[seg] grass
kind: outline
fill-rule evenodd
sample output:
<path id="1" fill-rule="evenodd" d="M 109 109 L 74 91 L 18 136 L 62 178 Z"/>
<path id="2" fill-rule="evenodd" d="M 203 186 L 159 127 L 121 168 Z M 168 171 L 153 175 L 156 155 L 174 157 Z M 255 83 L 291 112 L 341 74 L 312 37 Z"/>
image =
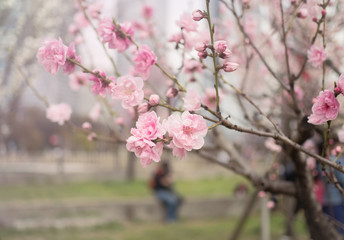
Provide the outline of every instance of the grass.
<path id="1" fill-rule="evenodd" d="M 102 240 L 171 240 L 179 239 L 180 240 L 189 239 L 205 240 L 214 239 L 228 239 L 236 224 L 237 218 L 224 218 L 226 219 L 190 220 L 183 220 L 175 224 L 166 224 L 150 222 L 118 223 L 111 223 L 89 228 L 69 228 L 61 230 L 55 229 L 41 229 L 20 231 L 12 229 L 2 231 L 1 239 L 8 240 L 42 240 L 46 239 L 53 240 L 91 240 L 95 239 Z M 241 239 L 257 240 L 260 239 L 260 219 L 259 215 L 254 215 L 248 221 L 240 238 Z M 275 212 L 271 214 L 271 239 L 279 239 L 284 231 L 284 217 L 279 213 Z M 300 216 L 295 222 L 295 228 L 300 240 L 308 239 L 306 230 L 303 222 Z"/>
<path id="2" fill-rule="evenodd" d="M 42 183 L 32 183 L 24 185 L 20 185 L 0 186 L 0 202 L 23 201 L 31 201 L 48 200 L 57 201 L 65 199 L 92 199 L 97 200 L 113 198 L 124 198 L 147 197 L 152 195 L 146 181 L 141 180 L 130 182 L 108 181 L 94 181 L 70 182 L 62 184 Z M 230 196 L 238 183 L 245 181 L 245 180 L 237 176 L 233 176 L 231 177 L 221 177 L 209 179 L 191 180 L 182 180 L 176 182 L 176 190 L 186 197 L 217 196 Z"/>

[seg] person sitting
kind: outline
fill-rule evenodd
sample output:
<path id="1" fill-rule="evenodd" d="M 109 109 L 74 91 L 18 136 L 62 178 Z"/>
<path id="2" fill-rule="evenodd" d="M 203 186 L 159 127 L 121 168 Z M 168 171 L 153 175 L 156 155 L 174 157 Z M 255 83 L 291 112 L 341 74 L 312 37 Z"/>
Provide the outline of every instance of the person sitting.
<path id="1" fill-rule="evenodd" d="M 150 183 L 151 187 L 154 191 L 155 196 L 161 201 L 164 207 L 165 213 L 165 220 L 168 222 L 173 222 L 177 221 L 178 217 L 177 215 L 178 209 L 181 203 L 181 197 L 177 194 L 175 192 L 173 188 L 173 182 L 171 172 L 168 163 L 164 162 L 165 163 L 159 164 Z"/>

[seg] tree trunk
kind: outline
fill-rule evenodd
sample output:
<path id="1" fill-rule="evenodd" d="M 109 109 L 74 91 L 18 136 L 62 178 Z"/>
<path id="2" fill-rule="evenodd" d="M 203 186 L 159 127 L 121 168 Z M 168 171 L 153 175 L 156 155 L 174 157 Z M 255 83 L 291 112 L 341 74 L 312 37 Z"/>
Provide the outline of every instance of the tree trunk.
<path id="1" fill-rule="evenodd" d="M 335 240 L 344 239 L 344 238 L 335 228 L 333 224 L 329 222 L 327 217 L 323 212 L 321 206 L 316 199 L 313 189 L 313 181 L 311 173 L 307 168 L 306 161 L 302 159 L 297 151 L 293 150 L 291 155 L 293 161 L 295 165 L 296 183 L 297 195 L 297 199 L 299 203 L 304 210 L 306 220 L 310 233 L 312 240 Z"/>

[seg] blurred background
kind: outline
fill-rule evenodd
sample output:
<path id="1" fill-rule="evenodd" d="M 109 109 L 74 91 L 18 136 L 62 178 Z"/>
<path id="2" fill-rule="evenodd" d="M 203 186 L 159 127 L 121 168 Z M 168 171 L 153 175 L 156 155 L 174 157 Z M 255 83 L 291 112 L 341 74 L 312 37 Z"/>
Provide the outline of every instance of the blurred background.
<path id="1" fill-rule="evenodd" d="M 131 158 L 123 145 L 115 145 L 111 142 L 89 141 L 83 133 L 72 130 L 68 125 L 60 126 L 46 119 L 44 101 L 51 103 L 67 102 L 73 107 L 72 122 L 79 126 L 86 121 L 92 122 L 93 129 L 98 133 L 106 133 L 112 130 L 107 117 L 98 117 L 99 113 L 105 113 L 105 108 L 95 104 L 95 98 L 86 88 L 75 91 L 71 89 L 69 77 L 60 73 L 54 76 L 46 72 L 43 67 L 37 64 L 36 53 L 43 40 L 60 37 L 67 43 L 78 37 L 71 35 L 71 23 L 77 21 L 78 17 L 74 1 L 40 0 L 0 0 L 0 191 L 0 240 L 27 239 L 116 239 L 227 239 L 240 229 L 240 222 L 246 210 L 250 215 L 242 232 L 241 239 L 278 239 L 283 233 L 285 228 L 283 211 L 274 205 L 279 201 L 266 195 L 259 198 L 247 181 L 218 166 L 208 163 L 195 154 L 189 154 L 187 159 L 182 160 L 174 159 L 167 153 L 163 158 L 172 165 L 175 188 L 185 199 L 180 211 L 180 221 L 173 224 L 167 224 L 162 221 L 162 209 L 147 183 L 155 168 L 154 164 L 147 168 L 142 168 L 138 160 Z M 196 9 L 204 9 L 204 1 L 196 0 L 152 0 L 148 1 L 130 0 L 103 0 L 103 14 L 116 17 L 120 22 L 139 18 L 143 7 L 148 4 L 154 8 L 154 21 L 158 26 L 156 30 L 160 39 L 167 40 L 179 29 L 174 23 L 183 12 L 190 13 Z M 106 57 L 91 27 L 85 27 L 82 32 L 78 49 L 85 65 L 95 67 L 100 66 L 107 72 L 111 72 L 111 64 Z M 174 54 L 172 45 L 170 50 L 165 51 L 162 59 L 173 66 L 180 56 Z M 296 224 L 296 231 L 303 239 L 307 239 L 303 218 L 299 215 Z M 111 53 L 123 73 L 130 68 L 124 57 Z M 215 16 L 219 8 L 219 1 L 212 1 L 212 8 Z M 158 82 L 161 76 L 155 74 L 153 78 Z M 267 207 L 269 201 L 273 201 L 273 206 Z M 40 99 L 35 92 L 39 93 Z"/>

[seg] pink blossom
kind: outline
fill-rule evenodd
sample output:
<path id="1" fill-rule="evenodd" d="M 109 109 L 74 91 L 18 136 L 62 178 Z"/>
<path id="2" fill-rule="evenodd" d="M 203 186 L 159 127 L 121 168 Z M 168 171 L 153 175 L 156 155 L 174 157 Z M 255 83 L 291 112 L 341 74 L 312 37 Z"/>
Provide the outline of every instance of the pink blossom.
<path id="1" fill-rule="evenodd" d="M 186 150 L 184 148 L 180 148 L 176 147 L 173 143 L 173 141 L 172 140 L 168 146 L 168 147 L 172 148 L 172 152 L 173 156 L 177 157 L 181 159 L 184 159 L 186 156 Z"/>
<path id="2" fill-rule="evenodd" d="M 80 63 L 81 63 L 81 57 L 76 55 L 75 46 L 74 42 L 71 42 L 69 46 L 66 54 L 66 58 L 74 60 Z M 65 74 L 70 74 L 74 72 L 76 67 L 77 66 L 73 63 L 67 60 L 65 63 L 64 67 L 63 65 L 63 70 Z"/>
<path id="3" fill-rule="evenodd" d="M 46 111 L 46 116 L 49 120 L 53 122 L 57 122 L 59 125 L 63 125 L 66 120 L 67 122 L 70 118 L 72 111 L 71 107 L 67 104 L 65 103 L 61 103 L 59 104 L 51 105 Z"/>
<path id="4" fill-rule="evenodd" d="M 103 7 L 103 2 L 99 1 L 97 1 L 92 3 L 87 6 L 87 10 L 89 14 L 92 18 L 97 19 L 99 18 L 99 15 Z"/>
<path id="5" fill-rule="evenodd" d="M 275 206 L 275 202 L 271 200 L 269 200 L 266 205 L 267 208 L 270 209 L 274 208 Z"/>
<path id="6" fill-rule="evenodd" d="M 152 52 L 148 46 L 144 45 L 140 47 L 140 48 L 137 52 L 135 58 L 134 56 L 133 60 L 135 64 L 135 70 L 134 68 L 135 73 L 137 73 L 141 75 L 144 80 L 148 79 L 149 76 L 151 71 L 151 66 L 154 65 L 157 59 L 156 55 Z"/>
<path id="7" fill-rule="evenodd" d="M 74 91 L 75 91 L 79 90 L 81 86 L 83 86 L 87 84 L 87 81 L 88 75 L 82 72 L 78 72 L 69 76 L 70 79 L 69 84 L 70 88 Z"/>
<path id="8" fill-rule="evenodd" d="M 149 103 L 151 106 L 155 106 L 159 104 L 160 99 L 159 95 L 155 94 L 152 94 L 149 99 Z"/>
<path id="9" fill-rule="evenodd" d="M 313 67 L 320 67 L 326 59 L 327 57 L 327 55 L 323 47 L 318 47 L 314 45 L 312 45 L 312 46 L 308 51 L 307 53 L 309 64 L 310 62 Z"/>
<path id="10" fill-rule="evenodd" d="M 185 73 L 187 73 L 191 74 L 195 72 L 202 72 L 203 70 L 203 66 L 199 61 L 192 59 L 185 59 L 184 62 L 184 69 Z"/>
<path id="11" fill-rule="evenodd" d="M 139 77 L 134 77 L 130 75 L 126 75 L 117 79 L 117 84 L 112 86 L 111 88 L 112 98 L 120 100 L 122 100 L 122 107 L 126 109 L 139 105 L 142 101 L 144 97 L 143 85 L 143 79 Z"/>
<path id="12" fill-rule="evenodd" d="M 76 24 L 78 28 L 83 28 L 88 26 L 89 24 L 89 22 L 82 11 L 81 10 L 77 12 L 74 16 L 74 21 Z"/>
<path id="13" fill-rule="evenodd" d="M 157 162 L 159 162 L 163 151 L 163 143 L 161 142 L 155 143 L 151 141 L 133 136 L 130 136 L 127 140 L 127 142 L 126 147 L 128 151 L 133 152 L 134 152 L 137 157 L 140 158 L 141 165 L 145 168 L 146 167 L 152 163 L 152 161 Z"/>
<path id="14" fill-rule="evenodd" d="M 123 125 L 124 123 L 124 119 L 122 117 L 118 117 L 116 120 L 116 123 L 119 125 Z"/>
<path id="15" fill-rule="evenodd" d="M 206 136 L 208 129 L 206 125 L 206 122 L 202 116 L 195 114 L 190 114 L 187 110 L 181 114 L 176 112 L 169 116 L 168 119 L 163 121 L 163 125 L 164 127 L 172 138 L 173 145 L 178 148 L 186 149 L 186 151 L 190 151 L 193 149 L 200 149 L 204 144 L 204 137 Z"/>
<path id="16" fill-rule="evenodd" d="M 196 111 L 200 109 L 201 107 L 201 99 L 198 93 L 195 89 L 189 89 L 186 93 L 185 97 L 183 98 L 184 102 L 184 106 L 185 110 L 190 111 Z"/>
<path id="17" fill-rule="evenodd" d="M 205 93 L 203 100 L 203 102 L 207 107 L 211 108 L 215 108 L 216 106 L 216 90 L 213 88 L 207 88 L 204 93 Z M 219 88 L 219 94 L 220 102 L 223 94 L 221 90 Z"/>
<path id="18" fill-rule="evenodd" d="M 220 54 L 221 53 L 222 53 L 227 49 L 227 45 L 226 41 L 222 40 L 218 40 L 220 41 L 216 41 L 214 44 L 214 48 L 216 52 Z"/>
<path id="19" fill-rule="evenodd" d="M 225 51 L 219 54 L 219 57 L 224 58 L 222 59 L 226 59 L 229 58 L 232 54 L 232 52 L 228 49 L 225 50 Z"/>
<path id="20" fill-rule="evenodd" d="M 89 79 L 90 81 L 95 82 L 93 83 L 91 91 L 96 95 L 100 95 L 101 97 L 105 97 L 106 95 L 106 90 L 108 87 L 108 83 L 104 82 L 104 81 L 102 78 L 106 79 L 106 77 L 105 72 L 99 69 L 94 69 L 92 72 L 96 74 L 90 74 Z M 110 79 L 114 81 L 114 77 L 109 77 L 108 79 Z M 99 77 L 100 76 L 102 77 Z"/>
<path id="21" fill-rule="evenodd" d="M 98 103 L 94 105 L 90 111 L 88 115 L 91 120 L 95 122 L 97 122 L 100 116 L 101 112 L 101 107 L 99 103 Z"/>
<path id="22" fill-rule="evenodd" d="M 265 144 L 264 142 L 265 147 L 274 152 L 280 152 L 282 150 L 281 146 L 276 144 L 274 139 L 272 138 L 268 138 L 265 142 Z"/>
<path id="23" fill-rule="evenodd" d="M 115 31 L 115 38 L 111 39 L 113 40 L 109 42 L 109 48 L 117 49 L 119 51 L 117 52 L 122 52 L 126 50 L 128 47 L 132 45 L 132 43 L 128 37 L 126 36 L 131 36 L 129 37 L 133 38 L 134 32 L 133 26 L 131 23 L 127 22 L 120 24 L 119 25 Z M 125 33 L 126 35 L 122 34 Z"/>
<path id="24" fill-rule="evenodd" d="M 162 126 L 159 121 L 159 119 L 154 111 L 140 115 L 136 124 L 136 128 L 132 128 L 131 131 L 132 136 L 128 137 L 126 146 L 129 151 L 134 152 L 136 156 L 140 158 L 142 166 L 145 167 L 153 161 L 158 162 L 160 161 L 160 157 L 162 153 L 163 147 L 163 143 L 161 142 L 155 143 L 151 140 L 155 140 L 159 138 L 162 138 L 166 131 Z"/>
<path id="25" fill-rule="evenodd" d="M 341 74 L 337 82 L 338 93 L 339 92 L 343 94 L 344 94 L 344 74 Z"/>
<path id="26" fill-rule="evenodd" d="M 194 22 L 192 18 L 189 14 L 185 13 L 181 15 L 180 19 L 176 21 L 176 24 L 181 28 L 188 32 L 193 32 L 197 31 L 198 24 L 195 22 Z"/>
<path id="27" fill-rule="evenodd" d="M 232 62 L 228 62 L 224 63 L 224 64 L 222 68 L 225 72 L 232 72 L 236 70 L 237 70 L 237 69 L 239 66 L 239 64 Z"/>
<path id="28" fill-rule="evenodd" d="M 47 40 L 43 42 L 43 46 L 40 47 L 37 54 L 37 57 L 39 64 L 43 65 L 48 72 L 55 75 L 60 67 L 64 65 L 66 61 L 66 57 L 67 49 L 68 49 L 63 43 L 60 37 L 59 40 Z"/>
<path id="29" fill-rule="evenodd" d="M 259 197 L 261 198 L 265 197 L 266 193 L 263 191 L 259 191 L 258 194 Z"/>
<path id="30" fill-rule="evenodd" d="M 136 128 L 132 128 L 131 130 L 131 134 L 136 137 L 143 138 L 149 140 L 155 140 L 158 138 L 162 138 L 166 131 L 163 127 L 161 123 L 159 121 L 160 119 L 154 111 L 152 111 L 144 114 L 140 115 L 136 123 Z"/>
<path id="31" fill-rule="evenodd" d="M 112 42 L 115 37 L 115 32 L 114 34 L 115 26 L 111 18 L 104 18 L 99 20 L 97 31 L 102 40 L 103 43 L 108 43 Z"/>
<path id="32" fill-rule="evenodd" d="M 205 17 L 204 13 L 200 10 L 195 10 L 192 14 L 192 19 L 195 21 L 199 21 L 203 19 Z"/>
<path id="33" fill-rule="evenodd" d="M 82 128 L 88 130 L 89 130 L 93 127 L 92 126 L 89 122 L 85 122 L 82 124 Z"/>
<path id="34" fill-rule="evenodd" d="M 150 107 L 148 103 L 146 102 L 142 102 L 144 103 L 139 104 L 137 110 L 139 114 L 142 114 L 148 112 Z"/>
<path id="35" fill-rule="evenodd" d="M 174 34 L 170 37 L 168 41 L 171 42 L 180 43 L 183 38 L 181 33 L 178 33 Z"/>
<path id="36" fill-rule="evenodd" d="M 314 104 L 312 107 L 312 113 L 308 118 L 308 122 L 315 125 L 320 125 L 326 123 L 327 121 L 336 119 L 339 109 L 340 105 L 338 101 L 335 97 L 333 91 L 327 90 L 323 90 L 325 91 L 321 91 L 316 99 Z"/>
<path id="37" fill-rule="evenodd" d="M 144 6 L 142 9 L 142 13 L 141 13 L 144 18 L 147 19 L 151 19 L 153 15 L 154 10 L 153 7 L 152 7 L 148 5 Z"/>

